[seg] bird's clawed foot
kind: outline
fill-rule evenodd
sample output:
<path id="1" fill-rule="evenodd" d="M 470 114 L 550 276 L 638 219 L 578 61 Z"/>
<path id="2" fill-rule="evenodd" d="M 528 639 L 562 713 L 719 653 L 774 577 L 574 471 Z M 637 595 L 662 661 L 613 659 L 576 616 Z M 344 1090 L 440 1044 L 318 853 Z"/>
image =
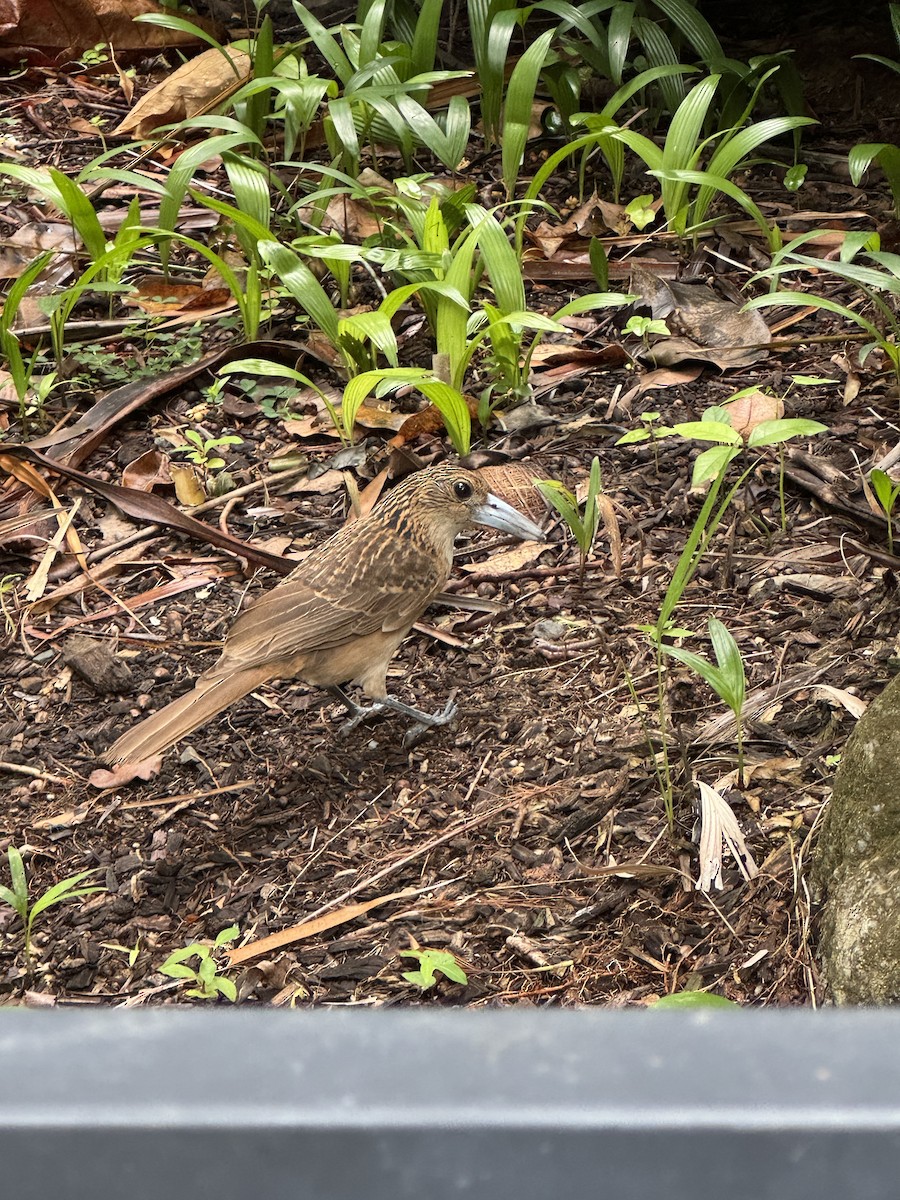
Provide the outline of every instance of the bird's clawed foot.
<path id="1" fill-rule="evenodd" d="M 357 705 L 339 687 L 328 689 L 336 696 L 351 714 L 350 718 L 340 726 L 339 733 L 343 736 L 351 732 L 370 717 L 376 716 L 387 710 L 393 711 L 409 718 L 415 722 L 405 734 L 402 744 L 405 749 L 413 746 L 429 729 L 448 724 L 457 714 L 458 708 L 452 695 L 443 709 L 431 714 L 389 697 L 365 707 Z"/>
<path id="2" fill-rule="evenodd" d="M 368 706 L 357 705 L 340 687 L 333 687 L 328 689 L 344 706 L 351 715 L 339 728 L 339 735 L 343 737 L 350 733 L 366 720 L 383 712 L 385 705 L 379 701 Z"/>
<path id="3" fill-rule="evenodd" d="M 445 725 L 452 721 L 458 713 L 458 707 L 451 695 L 444 709 L 432 714 L 426 714 L 408 706 L 400 706 L 399 710 L 410 716 L 415 716 L 415 723 L 408 729 L 403 738 L 402 745 L 404 749 L 408 749 L 415 745 L 429 729 Z"/>

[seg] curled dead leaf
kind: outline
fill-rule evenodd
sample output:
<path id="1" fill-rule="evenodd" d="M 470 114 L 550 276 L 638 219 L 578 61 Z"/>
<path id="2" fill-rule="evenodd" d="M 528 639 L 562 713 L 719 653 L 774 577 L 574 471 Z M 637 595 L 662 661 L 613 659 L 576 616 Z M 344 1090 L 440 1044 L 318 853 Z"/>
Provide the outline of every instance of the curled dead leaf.
<path id="1" fill-rule="evenodd" d="M 517 462 L 492 465 L 479 468 L 478 473 L 485 482 L 489 490 L 497 496 L 518 509 L 538 524 L 546 517 L 547 507 L 545 500 L 534 484 L 534 478 L 545 478 L 546 470 L 537 462 L 521 463 Z"/>
<path id="2" fill-rule="evenodd" d="M 758 391 L 741 395 L 727 406 L 732 428 L 746 440 L 755 427 L 763 422 L 782 418 L 784 414 L 784 403 L 778 398 Z"/>
<path id="3" fill-rule="evenodd" d="M 162 761 L 162 755 L 157 755 L 141 762 L 135 763 L 120 763 L 108 768 L 96 768 L 89 777 L 88 781 L 91 786 L 103 790 L 119 787 L 136 779 L 147 781 L 159 773 Z"/>
<path id="4" fill-rule="evenodd" d="M 157 449 L 151 449 L 138 457 L 125 467 L 122 473 L 122 486 L 149 493 L 157 485 L 171 484 L 170 459 Z"/>
<path id="5" fill-rule="evenodd" d="M 159 128 L 209 111 L 225 99 L 249 78 L 252 70 L 252 60 L 248 54 L 234 47 L 211 48 L 185 63 L 142 97 L 127 116 L 113 132 L 117 135 L 130 134 L 139 140 L 149 137 Z"/>

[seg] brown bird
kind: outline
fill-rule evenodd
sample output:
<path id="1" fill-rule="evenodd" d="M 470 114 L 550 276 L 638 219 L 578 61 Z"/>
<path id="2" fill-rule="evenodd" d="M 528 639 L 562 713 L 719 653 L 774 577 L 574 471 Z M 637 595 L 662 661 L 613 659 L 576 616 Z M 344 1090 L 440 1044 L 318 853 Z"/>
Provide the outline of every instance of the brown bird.
<path id="1" fill-rule="evenodd" d="M 219 661 L 198 678 L 194 688 L 122 735 L 103 756 L 106 761 L 136 763 L 161 753 L 261 684 L 280 678 L 295 678 L 334 691 L 354 716 L 348 724 L 351 728 L 366 716 L 389 707 L 417 721 L 414 732 L 449 721 L 456 711 L 452 701 L 438 714 L 425 713 L 386 696 L 387 666 L 410 628 L 445 585 L 451 570 L 454 540 L 459 532 L 473 525 L 487 525 L 526 540 L 544 540 L 543 532 L 516 509 L 490 493 L 477 473 L 452 465 L 437 465 L 417 472 L 397 486 L 369 515 L 349 524 L 310 553 L 290 575 L 239 615 L 227 635 Z M 375 703 L 367 709 L 358 708 L 338 687 L 347 682 L 357 683 Z"/>

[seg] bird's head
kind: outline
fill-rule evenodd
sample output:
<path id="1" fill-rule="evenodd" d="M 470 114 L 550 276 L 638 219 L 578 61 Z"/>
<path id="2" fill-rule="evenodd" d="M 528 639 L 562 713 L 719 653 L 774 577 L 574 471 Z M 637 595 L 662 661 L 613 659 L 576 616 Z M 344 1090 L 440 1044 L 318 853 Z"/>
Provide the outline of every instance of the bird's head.
<path id="1" fill-rule="evenodd" d="M 546 540 L 543 531 L 516 508 L 489 492 L 479 473 L 451 464 L 439 464 L 415 473 L 391 492 L 386 504 L 407 507 L 414 518 L 441 528 L 452 536 L 474 525 L 488 526 L 524 540 Z"/>

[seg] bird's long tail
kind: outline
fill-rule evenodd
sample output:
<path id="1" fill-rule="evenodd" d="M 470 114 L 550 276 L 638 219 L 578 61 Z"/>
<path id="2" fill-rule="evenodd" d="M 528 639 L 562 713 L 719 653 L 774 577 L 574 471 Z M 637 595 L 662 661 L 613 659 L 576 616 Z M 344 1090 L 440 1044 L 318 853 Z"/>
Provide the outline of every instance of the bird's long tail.
<path id="1" fill-rule="evenodd" d="M 203 725 L 234 702 L 273 677 L 271 667 L 266 665 L 238 671 L 218 671 L 214 669 L 199 678 L 193 690 L 173 701 L 126 732 L 103 754 L 103 760 L 110 764 L 122 762 L 136 763 L 161 753 Z"/>

